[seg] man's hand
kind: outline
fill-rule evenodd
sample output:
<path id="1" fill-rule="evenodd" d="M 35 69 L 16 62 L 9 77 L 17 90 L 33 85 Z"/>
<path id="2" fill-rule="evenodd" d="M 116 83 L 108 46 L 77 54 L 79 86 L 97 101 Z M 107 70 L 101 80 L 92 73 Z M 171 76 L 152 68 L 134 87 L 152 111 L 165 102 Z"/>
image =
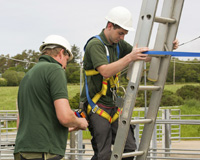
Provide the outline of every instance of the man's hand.
<path id="1" fill-rule="evenodd" d="M 133 49 L 131 53 L 130 54 L 133 62 L 134 61 L 141 60 L 148 61 L 149 59 L 149 58 L 148 54 L 144 54 L 141 52 L 145 52 L 150 50 L 148 49 L 150 48 L 146 47 L 137 48 L 137 44 Z"/>
<path id="2" fill-rule="evenodd" d="M 179 42 L 176 38 L 173 42 L 173 49 L 176 50 L 177 49 L 179 45 Z"/>
<path id="3" fill-rule="evenodd" d="M 86 118 L 78 118 L 81 122 L 79 127 L 78 128 L 82 130 L 86 130 L 88 126 L 88 120 L 87 122 Z"/>
<path id="4" fill-rule="evenodd" d="M 86 130 L 88 126 L 88 123 L 86 119 L 84 118 L 78 118 L 78 119 L 80 122 L 80 126 L 78 127 L 69 127 L 69 132 L 81 130 Z"/>
<path id="5" fill-rule="evenodd" d="M 69 130 L 69 132 L 76 131 L 80 130 L 76 127 L 70 127 Z"/>

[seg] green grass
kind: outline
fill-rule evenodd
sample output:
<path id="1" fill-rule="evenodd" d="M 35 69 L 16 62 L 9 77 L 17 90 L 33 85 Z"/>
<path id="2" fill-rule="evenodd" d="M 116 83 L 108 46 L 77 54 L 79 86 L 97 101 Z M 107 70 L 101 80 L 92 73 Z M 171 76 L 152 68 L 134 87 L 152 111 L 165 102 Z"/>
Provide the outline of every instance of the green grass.
<path id="1" fill-rule="evenodd" d="M 18 87 L 0 87 L 0 110 L 15 110 L 17 109 L 16 105 L 17 99 Z M 80 85 L 69 84 L 67 88 L 68 88 L 68 93 L 69 99 L 74 97 L 76 94 L 80 92 Z"/>
<path id="2" fill-rule="evenodd" d="M 16 108 L 16 103 L 17 97 L 18 87 L 0 87 L 0 110 L 15 110 Z M 78 84 L 68 84 L 68 91 L 69 99 L 73 98 L 77 93 L 80 93 L 80 85 Z M 182 84 L 170 85 L 166 84 L 168 85 L 165 85 L 165 90 L 169 90 L 173 92 L 177 92 L 175 91 L 180 88 L 186 84 Z M 188 86 L 189 85 L 200 85 L 200 84 L 196 83 L 187 83 Z"/>
<path id="3" fill-rule="evenodd" d="M 200 108 L 199 110 L 200 105 L 200 101 L 199 101 L 192 99 L 190 100 L 185 101 L 185 104 L 180 108 L 181 110 L 181 114 L 184 115 L 200 115 Z M 182 125 L 181 130 L 181 137 L 200 137 L 200 125 Z M 196 117 L 198 116 L 194 117 L 183 117 L 180 119 L 184 119 L 188 120 L 186 119 L 200 120 L 200 117 Z"/>
<path id="4" fill-rule="evenodd" d="M 173 84 L 169 84 L 171 85 L 166 84 L 164 89 L 167 90 L 171 91 L 175 93 L 176 91 L 177 90 L 185 85 L 200 85 L 199 83 L 188 83 L 180 84 L 178 83 L 174 85 Z"/>
<path id="5" fill-rule="evenodd" d="M 69 99 L 73 98 L 77 93 L 80 93 L 80 85 L 78 84 L 68 84 L 67 89 L 68 87 L 68 93 Z"/>
<path id="6" fill-rule="evenodd" d="M 0 87 L 0 110 L 16 110 L 16 106 L 17 98 L 18 87 Z"/>

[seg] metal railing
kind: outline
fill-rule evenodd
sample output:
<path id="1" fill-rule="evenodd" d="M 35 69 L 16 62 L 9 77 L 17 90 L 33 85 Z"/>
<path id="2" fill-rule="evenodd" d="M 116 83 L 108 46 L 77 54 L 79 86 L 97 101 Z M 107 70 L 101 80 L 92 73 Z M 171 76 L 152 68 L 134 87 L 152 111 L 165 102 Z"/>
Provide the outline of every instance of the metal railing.
<path id="1" fill-rule="evenodd" d="M 153 136 L 152 137 L 151 146 L 150 146 L 148 159 L 174 159 L 179 160 L 177 159 L 188 160 L 186 159 L 195 160 L 200 159 L 200 147 L 195 149 L 185 149 L 171 148 L 171 144 L 175 139 L 177 143 L 184 139 L 200 139 L 200 137 L 181 137 L 180 132 L 181 134 L 181 125 L 200 125 L 200 120 L 181 120 L 181 117 L 199 117 L 200 115 L 181 115 L 180 110 L 176 109 L 175 110 L 171 109 L 160 109 L 159 111 Z M 17 110 L 5 111 L 0 111 L 0 122 L 1 120 L 0 129 L 1 133 L 0 140 L 0 159 L 3 160 L 13 160 L 13 154 L 17 130 L 16 127 L 17 114 Z M 65 157 L 66 160 L 88 160 L 92 158 L 93 152 L 91 145 L 90 140 L 86 139 L 83 139 L 83 134 L 90 134 L 89 131 L 80 131 L 76 132 L 70 132 L 70 139 L 68 140 L 66 152 Z M 139 140 L 141 136 L 142 132 L 143 125 L 139 124 L 136 124 L 135 131 L 135 136 L 138 141 L 137 142 L 139 145 Z M 136 110 L 138 113 L 134 119 L 140 119 L 143 115 L 144 110 Z M 158 144 L 161 144 L 161 147 L 158 147 Z M 176 112 L 176 115 L 171 113 Z M 180 158 L 180 155 L 185 156 Z"/>

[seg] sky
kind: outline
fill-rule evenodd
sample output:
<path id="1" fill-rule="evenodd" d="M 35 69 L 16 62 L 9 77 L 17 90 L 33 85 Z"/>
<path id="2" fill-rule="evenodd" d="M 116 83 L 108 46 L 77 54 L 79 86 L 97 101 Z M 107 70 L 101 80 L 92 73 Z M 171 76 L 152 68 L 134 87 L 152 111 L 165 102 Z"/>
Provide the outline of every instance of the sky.
<path id="1" fill-rule="evenodd" d="M 71 45 L 75 45 L 80 48 L 81 53 L 85 43 L 91 36 L 99 34 L 106 25 L 105 17 L 111 8 L 118 6 L 123 6 L 130 10 L 133 16 L 133 26 L 136 30 L 141 7 L 142 0 L 72 0 L 4 0 L 0 0 L 0 55 L 4 54 L 5 55 L 9 54 L 11 57 L 22 53 L 22 51 L 31 49 L 32 50 L 39 51 L 39 47 L 44 39 L 49 35 L 54 34 L 60 35 L 64 37 L 69 41 Z M 181 44 L 200 36 L 200 0 L 185 0 L 178 31 L 177 34 L 177 38 Z M 179 47 L 177 51 L 196 52 L 200 52 L 200 38 L 194 41 Z M 135 32 L 129 31 L 128 35 L 124 39 L 132 45 L 134 41 Z M 158 17 L 159 15 L 159 11 L 162 5 L 162 0 L 160 0 L 158 8 Z M 151 42 L 149 48 L 152 48 Z"/>

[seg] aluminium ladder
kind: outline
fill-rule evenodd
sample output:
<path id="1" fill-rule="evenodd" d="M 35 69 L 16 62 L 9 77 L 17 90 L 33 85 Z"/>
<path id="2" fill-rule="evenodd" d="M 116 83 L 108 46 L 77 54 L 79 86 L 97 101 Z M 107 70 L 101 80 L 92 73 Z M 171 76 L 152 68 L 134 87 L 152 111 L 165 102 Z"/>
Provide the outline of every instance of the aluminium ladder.
<path id="1" fill-rule="evenodd" d="M 112 153 L 111 160 L 120 160 L 124 158 L 135 156 L 137 160 L 146 160 L 151 139 L 161 99 L 164 86 L 166 79 L 171 57 L 171 55 L 165 56 L 153 55 L 150 66 L 148 75 L 148 79 L 154 82 L 154 86 L 140 86 L 140 83 L 143 70 L 144 62 L 142 61 L 137 61 L 129 65 L 128 75 L 129 81 L 128 85 L 126 89 L 126 95 L 124 101 L 122 114 L 119 119 L 119 125 Z M 183 6 L 184 0 L 164 0 L 162 9 L 160 17 L 156 17 L 156 12 L 159 0 L 143 0 L 138 24 L 137 29 L 134 45 L 138 44 L 138 47 L 148 46 L 154 22 L 158 22 L 159 24 L 155 41 L 154 50 L 159 51 L 171 51 L 173 48 L 173 41 L 175 40 L 176 36 Z M 135 103 L 138 90 L 147 90 L 152 91 L 150 102 L 147 114 L 145 119 L 139 120 L 131 120 L 133 110 Z M 130 124 L 137 124 L 140 123 L 144 124 L 144 127 L 138 150 L 138 151 L 127 153 L 123 153 L 124 148 L 127 137 Z"/>

